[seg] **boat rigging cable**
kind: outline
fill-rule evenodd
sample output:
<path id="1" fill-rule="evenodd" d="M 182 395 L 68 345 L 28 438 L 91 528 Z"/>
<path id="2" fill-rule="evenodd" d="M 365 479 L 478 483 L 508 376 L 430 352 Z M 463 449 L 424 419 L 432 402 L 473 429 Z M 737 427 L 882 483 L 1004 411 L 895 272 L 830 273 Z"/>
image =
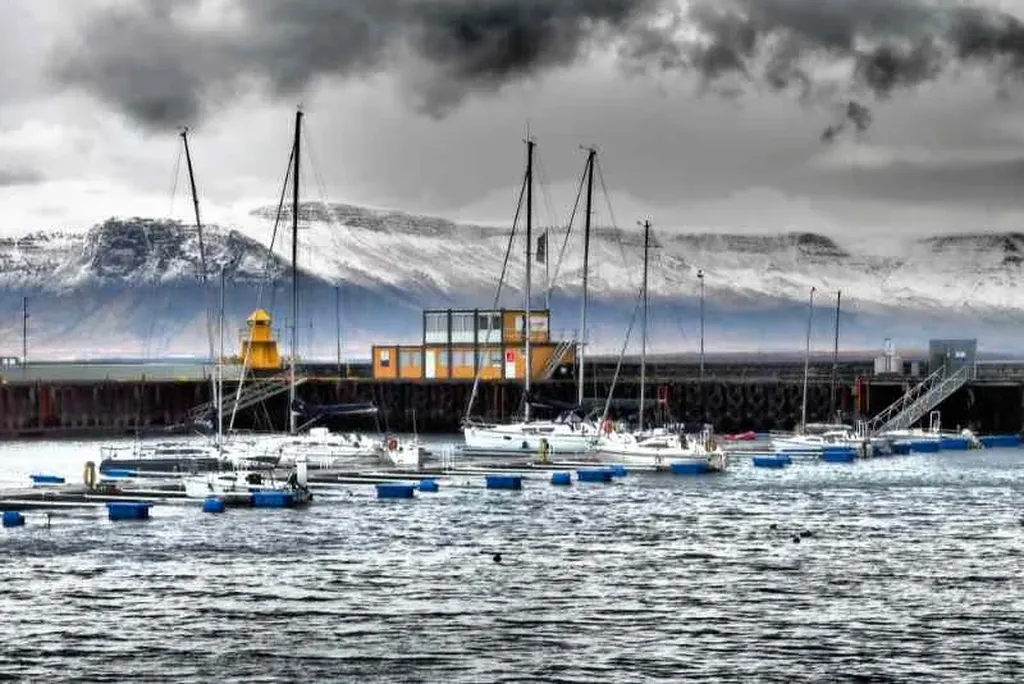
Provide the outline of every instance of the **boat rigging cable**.
<path id="1" fill-rule="evenodd" d="M 514 216 L 502 267 L 491 310 L 497 310 L 512 251 L 514 244 L 514 240 L 527 186 L 529 182 L 529 174 L 524 175 Z M 474 378 L 474 382 L 466 408 L 465 421 L 469 419 L 478 390 L 483 368 L 481 364 L 477 363 L 478 368 Z"/>
<path id="2" fill-rule="evenodd" d="M 263 271 L 263 276 L 260 280 L 257 289 L 257 309 L 261 308 L 265 286 L 271 280 L 270 273 L 274 258 L 274 247 L 283 211 L 288 186 L 294 161 L 294 155 L 295 151 L 293 146 L 290 154 L 287 168 L 284 178 L 279 202 L 272 231 L 270 244 L 267 250 Z M 249 333 L 234 401 L 229 422 L 228 432 L 232 432 L 244 382 L 250 361 L 254 326 L 249 326 Z"/>

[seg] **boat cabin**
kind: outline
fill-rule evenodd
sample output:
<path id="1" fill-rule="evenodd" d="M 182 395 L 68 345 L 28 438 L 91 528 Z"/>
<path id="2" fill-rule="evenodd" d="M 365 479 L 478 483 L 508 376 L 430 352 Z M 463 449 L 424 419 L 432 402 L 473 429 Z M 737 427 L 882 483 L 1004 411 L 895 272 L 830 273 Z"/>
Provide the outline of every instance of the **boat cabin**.
<path id="1" fill-rule="evenodd" d="M 526 311 L 519 309 L 483 310 L 479 309 L 445 309 L 423 311 L 421 342 L 415 345 L 376 345 L 372 347 L 373 378 L 377 380 L 474 380 L 479 370 L 481 380 L 522 380 L 525 376 Z M 576 341 L 552 339 L 549 310 L 534 310 L 530 312 L 529 330 L 531 349 L 531 379 L 536 381 L 571 376 L 573 364 Z"/>

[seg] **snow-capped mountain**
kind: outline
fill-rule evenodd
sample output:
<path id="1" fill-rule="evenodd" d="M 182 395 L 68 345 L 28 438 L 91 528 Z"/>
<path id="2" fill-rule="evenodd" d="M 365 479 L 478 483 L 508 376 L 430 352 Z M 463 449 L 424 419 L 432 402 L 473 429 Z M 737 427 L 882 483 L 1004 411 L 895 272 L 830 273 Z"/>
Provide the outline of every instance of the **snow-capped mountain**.
<path id="1" fill-rule="evenodd" d="M 706 345 L 708 349 L 798 349 L 804 347 L 810 287 L 816 287 L 812 346 L 831 348 L 836 291 L 842 290 L 841 345 L 845 348 L 879 348 L 887 336 L 904 347 L 923 347 L 932 337 L 977 337 L 982 349 L 1019 352 L 1017 328 L 1021 315 L 1016 293 L 1024 257 L 1024 234 L 968 234 L 921 237 L 895 237 L 880 245 L 805 233 L 775 235 L 705 234 L 658 230 L 649 264 L 649 338 L 652 352 L 693 351 L 699 340 L 700 269 L 704 269 Z M 227 350 L 234 350 L 245 316 L 258 305 L 269 309 L 282 330 L 290 317 L 290 215 L 286 207 L 274 235 L 276 207 L 258 209 L 227 226 L 209 226 L 203 232 L 208 284 L 201 285 L 198 231 L 180 222 L 148 219 L 111 219 L 85 233 L 43 232 L 0 241 L 0 353 L 20 355 L 22 297 L 29 297 L 29 358 L 208 354 L 207 311 L 216 306 L 223 270 L 228 323 Z M 307 357 L 334 357 L 338 306 L 346 357 L 367 357 L 372 343 L 417 342 L 423 308 L 492 307 L 509 240 L 508 228 L 454 223 L 442 219 L 343 205 L 303 204 L 299 218 L 300 352 Z M 596 352 L 617 353 L 635 310 L 642 270 L 642 233 L 626 229 L 596 228 L 591 236 L 589 337 Z M 552 305 L 554 331 L 573 336 L 579 325 L 582 231 L 562 229 L 547 234 L 547 262 L 533 265 L 534 306 Z M 526 244 L 519 234 L 514 238 L 499 306 L 522 306 Z M 637 318 L 631 348 L 640 337 Z"/>

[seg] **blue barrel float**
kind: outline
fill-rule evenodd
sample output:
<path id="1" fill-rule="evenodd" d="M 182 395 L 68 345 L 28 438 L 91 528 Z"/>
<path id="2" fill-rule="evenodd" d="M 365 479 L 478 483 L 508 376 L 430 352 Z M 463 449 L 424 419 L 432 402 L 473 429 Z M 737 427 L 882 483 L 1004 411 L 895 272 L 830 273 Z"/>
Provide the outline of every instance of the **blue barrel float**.
<path id="1" fill-rule="evenodd" d="M 1020 435 L 989 435 L 978 438 L 984 448 L 1012 448 L 1020 446 L 1021 440 Z"/>
<path id="2" fill-rule="evenodd" d="M 969 438 L 962 436 L 942 435 L 939 440 L 941 450 L 969 450 L 971 447 L 971 441 Z"/>
<path id="3" fill-rule="evenodd" d="M 911 443 L 904 441 L 900 441 L 892 443 L 891 447 L 893 455 L 909 455 L 911 452 Z"/>
<path id="4" fill-rule="evenodd" d="M 790 464 L 792 459 L 785 455 L 762 455 L 752 457 L 753 466 L 757 468 L 762 468 L 781 469 Z"/>
<path id="5" fill-rule="evenodd" d="M 708 473 L 710 469 L 707 461 L 694 461 L 692 462 L 675 462 L 670 464 L 670 471 L 676 475 L 698 475 Z"/>
<path id="6" fill-rule="evenodd" d="M 378 499 L 410 499 L 414 498 L 415 486 L 410 484 L 394 483 L 378 483 L 376 487 Z"/>
<path id="7" fill-rule="evenodd" d="M 153 504 L 146 502 L 107 502 L 108 518 L 113 521 L 124 520 L 144 520 L 149 519 L 149 511 Z"/>
<path id="8" fill-rule="evenodd" d="M 613 477 L 623 477 L 627 475 L 628 471 L 625 466 L 616 464 L 611 466 L 610 469 L 612 472 Z"/>
<path id="9" fill-rule="evenodd" d="M 851 447 L 830 447 L 823 449 L 821 457 L 824 462 L 831 463 L 853 463 L 857 457 L 857 452 L 855 448 Z"/>
<path id="10" fill-rule="evenodd" d="M 567 472 L 554 472 L 551 476 L 551 484 L 558 486 L 570 486 L 572 482 L 571 474 Z"/>
<path id="11" fill-rule="evenodd" d="M 610 469 L 587 469 L 587 470 L 577 470 L 577 478 L 579 482 L 608 483 L 612 481 L 614 472 Z"/>
<path id="12" fill-rule="evenodd" d="M 257 490 L 252 493 L 252 506 L 255 508 L 288 508 L 296 506 L 296 496 L 295 492 L 278 490 Z"/>
<path id="13" fill-rule="evenodd" d="M 940 450 L 940 441 L 935 439 L 931 439 L 927 440 L 910 440 L 910 451 L 913 453 L 938 453 Z"/>
<path id="14" fill-rule="evenodd" d="M 486 475 L 485 478 L 486 489 L 518 490 L 522 490 L 522 480 L 521 476 L 507 475 Z"/>
<path id="15" fill-rule="evenodd" d="M 60 476 L 40 474 L 32 474 L 30 477 L 34 486 L 42 485 L 65 484 L 65 478 Z"/>
<path id="16" fill-rule="evenodd" d="M 4 511 L 2 518 L 2 527 L 7 528 L 19 527 L 25 524 L 24 516 L 19 511 Z"/>
<path id="17" fill-rule="evenodd" d="M 435 493 L 439 491 L 439 486 L 434 478 L 427 478 L 420 481 L 417 488 L 422 492 Z"/>
<path id="18" fill-rule="evenodd" d="M 223 513 L 226 509 L 226 505 L 224 501 L 215 497 L 209 497 L 204 500 L 202 508 L 203 512 L 210 513 Z"/>

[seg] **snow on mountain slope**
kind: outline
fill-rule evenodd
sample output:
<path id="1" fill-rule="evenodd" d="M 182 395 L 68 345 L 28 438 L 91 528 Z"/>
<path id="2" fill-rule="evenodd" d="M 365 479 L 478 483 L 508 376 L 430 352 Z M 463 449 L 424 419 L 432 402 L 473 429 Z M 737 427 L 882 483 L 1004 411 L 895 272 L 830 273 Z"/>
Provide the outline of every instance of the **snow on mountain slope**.
<path id="1" fill-rule="evenodd" d="M 1014 351 L 1024 347 L 1017 337 L 1021 305 L 1015 294 L 1024 257 L 1024 235 L 971 233 L 920 238 L 896 236 L 883 247 L 808 233 L 773 235 L 719 234 L 656 230 L 650 265 L 650 349 L 663 352 L 696 350 L 699 337 L 699 268 L 706 272 L 705 324 L 708 349 L 793 349 L 803 347 L 810 287 L 817 287 L 813 346 L 831 347 L 835 291 L 843 290 L 842 344 L 846 347 L 879 347 L 885 336 L 907 346 L 922 346 L 931 336 L 977 337 L 983 348 Z M 275 316 L 275 325 L 282 330 L 290 323 L 290 213 L 285 209 L 272 250 L 268 253 L 276 207 L 258 209 L 224 226 L 204 230 L 209 287 L 199 285 L 199 239 L 193 226 L 153 219 L 111 219 L 82 234 L 43 232 L 0 241 L 0 352 L 18 355 L 21 347 L 21 297 L 30 298 L 30 357 L 193 354 L 208 354 L 206 310 L 215 306 L 221 268 L 227 281 L 228 350 L 236 349 L 238 329 L 258 301 Z M 300 207 L 300 352 L 305 356 L 334 357 L 336 308 L 340 294 L 346 356 L 367 357 L 371 343 L 417 342 L 423 308 L 491 307 L 509 236 L 507 228 L 460 224 L 401 212 L 311 203 Z M 642 233 L 597 226 L 592 233 L 589 332 L 593 351 L 617 353 L 636 303 L 642 268 Z M 579 323 L 582 230 L 573 231 L 560 262 L 565 230 L 550 231 L 547 263 L 533 265 L 535 307 L 544 304 L 547 276 L 557 284 L 551 295 L 554 329 L 572 336 Z M 523 303 L 524 245 L 520 234 L 514 243 L 501 305 L 517 307 Z"/>

